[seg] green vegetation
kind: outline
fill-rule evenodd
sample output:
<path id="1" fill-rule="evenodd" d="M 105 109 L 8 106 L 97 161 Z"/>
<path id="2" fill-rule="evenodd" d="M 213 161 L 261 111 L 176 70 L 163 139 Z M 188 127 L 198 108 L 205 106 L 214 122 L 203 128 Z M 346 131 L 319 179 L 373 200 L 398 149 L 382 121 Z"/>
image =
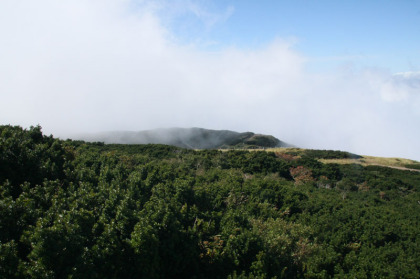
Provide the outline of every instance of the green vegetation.
<path id="1" fill-rule="evenodd" d="M 405 164 L 404 167 L 414 169 L 420 170 L 420 163 L 413 163 L 409 164 Z"/>
<path id="2" fill-rule="evenodd" d="M 307 154 L 233 150 L 229 151 L 207 150 L 196 151 L 165 145 L 109 145 L 68 140 L 64 141 L 43 135 L 40 127 L 32 127 L 28 130 L 10 126 L 0 126 L 0 278 L 333 278 L 420 278 L 419 230 L 420 198 L 420 173 L 379 166 L 365 166 L 358 164 L 328 164 L 319 162 L 319 158 L 352 158 L 353 154 L 325 151 L 311 151 Z"/>

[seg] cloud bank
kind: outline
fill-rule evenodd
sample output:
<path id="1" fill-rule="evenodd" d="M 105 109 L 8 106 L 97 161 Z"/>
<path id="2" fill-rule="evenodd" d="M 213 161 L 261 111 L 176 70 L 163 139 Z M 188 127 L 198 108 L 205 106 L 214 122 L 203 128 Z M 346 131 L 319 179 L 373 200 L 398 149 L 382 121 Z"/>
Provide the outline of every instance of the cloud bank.
<path id="1" fill-rule="evenodd" d="M 278 39 L 259 49 L 241 49 L 228 46 L 212 53 L 190 43 L 182 43 L 164 22 L 171 22 L 162 17 L 167 6 L 164 2 L 95 0 L 43 1 L 5 0 L 0 3 L 0 90 L 2 104 L 0 115 L 1 123 L 25 126 L 40 124 L 45 132 L 62 138 L 78 133 L 118 130 L 142 130 L 163 127 L 200 127 L 265 133 L 302 147 L 346 150 L 360 154 L 405 157 L 420 160 L 420 72 L 392 73 L 383 69 L 356 69 L 348 66 L 337 68 L 335 72 L 315 73 L 307 70 L 308 57 L 294 50 L 294 41 Z M 193 5 L 196 14 L 212 24 L 209 14 Z M 219 15 L 224 20 L 235 11 L 229 7 L 227 14 Z M 212 15 L 211 19 L 218 20 L 218 16 Z"/>

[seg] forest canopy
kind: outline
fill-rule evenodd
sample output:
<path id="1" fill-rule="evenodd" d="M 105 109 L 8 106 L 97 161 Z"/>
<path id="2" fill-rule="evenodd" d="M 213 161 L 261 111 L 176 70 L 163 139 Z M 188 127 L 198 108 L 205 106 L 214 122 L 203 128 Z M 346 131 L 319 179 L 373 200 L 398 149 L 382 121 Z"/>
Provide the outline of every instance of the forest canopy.
<path id="1" fill-rule="evenodd" d="M 420 278 L 419 232 L 420 200 L 420 176 L 418 172 L 375 166 L 325 164 L 318 160 L 327 158 L 357 158 L 358 155 L 336 151 L 309 151 L 301 154 L 238 150 L 191 150 L 165 145 L 112 145 L 60 139 L 44 135 L 39 125 L 28 129 L 9 125 L 0 127 L 0 278 L 333 278 Z"/>

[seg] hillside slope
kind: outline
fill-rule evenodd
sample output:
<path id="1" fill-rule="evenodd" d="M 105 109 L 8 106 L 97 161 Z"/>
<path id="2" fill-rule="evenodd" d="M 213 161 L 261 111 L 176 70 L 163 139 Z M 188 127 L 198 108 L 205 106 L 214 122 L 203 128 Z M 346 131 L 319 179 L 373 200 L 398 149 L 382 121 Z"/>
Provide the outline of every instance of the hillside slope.
<path id="1" fill-rule="evenodd" d="M 342 151 L 289 149 L 266 150 L 194 150 L 159 144 L 140 145 L 108 144 L 56 139 L 42 134 L 40 126 L 25 130 L 19 127 L 0 126 L 0 278 L 277 278 L 420 278 L 420 264 L 418 223 L 420 192 L 420 175 L 416 172 L 372 165 L 331 163 L 323 160 L 363 160 L 362 156 Z M 419 163 L 411 160 L 411 165 Z"/>

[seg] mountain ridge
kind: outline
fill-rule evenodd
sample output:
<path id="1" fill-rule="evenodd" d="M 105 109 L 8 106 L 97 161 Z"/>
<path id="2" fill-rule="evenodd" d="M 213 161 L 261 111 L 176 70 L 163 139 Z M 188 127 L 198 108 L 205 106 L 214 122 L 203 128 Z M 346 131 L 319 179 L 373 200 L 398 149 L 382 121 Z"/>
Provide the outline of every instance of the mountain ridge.
<path id="1" fill-rule="evenodd" d="M 149 130 L 137 131 L 114 131 L 80 135 L 76 138 L 87 141 L 103 142 L 109 144 L 162 144 L 171 145 L 184 148 L 193 149 L 211 149 L 244 148 L 262 148 L 285 147 L 293 146 L 282 141 L 271 135 L 267 135 L 250 132 L 237 132 L 229 130 L 216 130 L 194 127 L 192 128 L 164 128 Z"/>

